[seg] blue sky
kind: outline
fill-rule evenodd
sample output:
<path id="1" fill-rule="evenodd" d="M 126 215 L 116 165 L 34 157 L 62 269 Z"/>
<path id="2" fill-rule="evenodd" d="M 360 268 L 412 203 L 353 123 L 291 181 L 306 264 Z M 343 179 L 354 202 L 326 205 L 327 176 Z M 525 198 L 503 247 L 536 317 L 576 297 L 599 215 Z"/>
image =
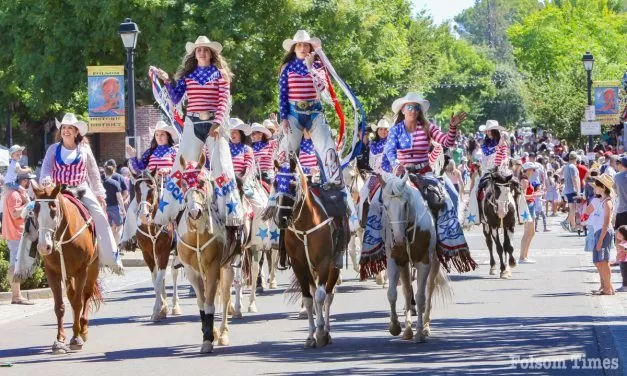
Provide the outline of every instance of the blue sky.
<path id="1" fill-rule="evenodd" d="M 463 10 L 474 5 L 475 0 L 411 0 L 416 10 L 426 9 L 432 16 L 436 24 L 439 24 L 448 19 L 451 19 Z"/>

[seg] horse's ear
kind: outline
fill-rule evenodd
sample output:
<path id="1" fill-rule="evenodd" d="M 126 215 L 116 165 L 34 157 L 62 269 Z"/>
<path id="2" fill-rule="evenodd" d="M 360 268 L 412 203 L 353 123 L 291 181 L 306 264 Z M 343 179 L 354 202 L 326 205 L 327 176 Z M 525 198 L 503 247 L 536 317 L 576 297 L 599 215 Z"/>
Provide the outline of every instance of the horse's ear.
<path id="1" fill-rule="evenodd" d="M 39 195 L 43 190 L 41 186 L 39 185 L 35 179 L 32 179 L 31 182 L 31 187 L 35 195 Z"/>
<path id="2" fill-rule="evenodd" d="M 58 184 L 54 186 L 51 192 L 50 197 L 56 198 L 64 187 L 63 185 L 58 185 Z"/>
<path id="3" fill-rule="evenodd" d="M 278 161 L 278 160 L 275 159 L 274 161 L 274 165 L 277 170 L 280 170 L 281 167 Z"/>
<path id="4" fill-rule="evenodd" d="M 296 158 L 292 155 L 290 158 L 290 171 L 295 171 L 296 169 L 297 162 Z"/>
<path id="5" fill-rule="evenodd" d="M 509 183 L 512 179 L 513 177 L 513 173 L 512 175 L 508 175 L 505 179 L 505 182 Z"/>
<path id="6" fill-rule="evenodd" d="M 201 156 L 200 156 L 198 164 L 198 168 L 201 169 L 205 166 L 206 160 L 205 154 L 201 152 Z"/>
<path id="7" fill-rule="evenodd" d="M 179 162 L 181 166 L 181 169 L 184 170 L 185 170 L 186 162 L 184 157 L 183 156 L 181 152 L 181 155 L 179 157 Z"/>

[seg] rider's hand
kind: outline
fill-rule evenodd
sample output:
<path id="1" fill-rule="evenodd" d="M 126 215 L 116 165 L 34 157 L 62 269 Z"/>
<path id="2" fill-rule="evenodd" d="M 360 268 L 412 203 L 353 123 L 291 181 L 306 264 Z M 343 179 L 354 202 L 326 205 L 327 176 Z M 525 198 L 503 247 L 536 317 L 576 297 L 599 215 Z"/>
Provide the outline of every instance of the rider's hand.
<path id="1" fill-rule="evenodd" d="M 271 113 L 269 116 L 269 120 L 273 122 L 274 123 L 278 123 L 277 116 L 277 114 L 275 113 Z"/>
<path id="2" fill-rule="evenodd" d="M 281 121 L 281 125 L 283 129 L 283 133 L 286 135 L 289 134 L 290 125 L 288 121 L 289 120 L 284 119 Z"/>
<path id="3" fill-rule="evenodd" d="M 169 77 L 168 73 L 161 69 L 157 69 L 156 73 L 157 73 L 158 78 L 165 82 L 165 81 L 169 81 Z"/>
<path id="4" fill-rule="evenodd" d="M 98 198 L 98 202 L 99 202 L 102 208 L 106 210 L 106 206 L 105 197 L 103 196 L 99 196 Z"/>
<path id="5" fill-rule="evenodd" d="M 210 131 L 210 136 L 214 138 L 214 139 L 218 137 L 219 136 L 219 132 L 220 128 L 219 124 L 215 123 L 214 123 L 211 128 Z"/>
<path id="6" fill-rule="evenodd" d="M 464 121 L 467 116 L 467 113 L 462 111 L 456 115 L 451 114 L 450 125 L 451 128 L 457 128 L 460 123 Z"/>
<path id="7" fill-rule="evenodd" d="M 132 146 L 128 145 L 127 144 L 125 149 L 126 153 L 126 157 L 128 158 L 131 158 L 135 156 L 136 151 Z"/>

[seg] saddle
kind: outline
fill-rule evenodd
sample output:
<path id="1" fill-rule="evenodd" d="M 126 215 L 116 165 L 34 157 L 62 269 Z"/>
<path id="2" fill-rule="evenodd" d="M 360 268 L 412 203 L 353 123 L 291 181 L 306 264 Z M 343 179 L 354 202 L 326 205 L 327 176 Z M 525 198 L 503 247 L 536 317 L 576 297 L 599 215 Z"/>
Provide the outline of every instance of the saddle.
<path id="1" fill-rule="evenodd" d="M 441 186 L 435 180 L 427 179 L 421 175 L 410 173 L 409 178 L 411 182 L 421 193 L 423 197 L 427 203 L 430 209 L 434 213 L 438 213 L 445 205 L 445 196 Z"/>
<path id="2" fill-rule="evenodd" d="M 62 195 L 76 207 L 81 215 L 81 216 L 87 223 L 92 217 L 83 203 L 76 197 L 82 197 L 85 192 L 84 190 L 70 189 L 66 188 L 62 193 Z M 92 234 L 96 234 L 94 221 L 89 222 L 89 228 L 92 232 Z"/>
<path id="3" fill-rule="evenodd" d="M 310 186 L 311 190 L 314 195 L 319 198 L 327 213 L 331 217 L 342 217 L 347 216 L 349 212 L 345 190 L 337 189 L 331 189 L 325 190 L 318 186 Z"/>

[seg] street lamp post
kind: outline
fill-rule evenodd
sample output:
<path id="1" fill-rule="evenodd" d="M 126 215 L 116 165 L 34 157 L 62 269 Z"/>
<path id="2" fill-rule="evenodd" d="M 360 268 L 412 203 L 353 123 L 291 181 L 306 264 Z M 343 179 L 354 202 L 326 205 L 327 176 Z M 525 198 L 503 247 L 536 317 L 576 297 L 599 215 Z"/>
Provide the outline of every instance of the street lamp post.
<path id="1" fill-rule="evenodd" d="M 135 51 L 139 30 L 136 23 L 132 22 L 130 18 L 127 19 L 119 25 L 119 33 L 127 53 L 126 69 L 127 81 L 127 134 L 131 146 L 135 147 L 135 93 L 134 87 L 135 85 L 134 59 Z"/>
<path id="2" fill-rule="evenodd" d="M 594 57 L 588 50 L 583 56 L 582 60 L 585 69 L 587 73 L 587 88 L 588 102 L 588 106 L 592 106 L 592 82 L 591 75 L 593 67 L 594 61 Z M 592 152 L 593 148 L 593 136 L 588 134 L 588 152 Z"/>

